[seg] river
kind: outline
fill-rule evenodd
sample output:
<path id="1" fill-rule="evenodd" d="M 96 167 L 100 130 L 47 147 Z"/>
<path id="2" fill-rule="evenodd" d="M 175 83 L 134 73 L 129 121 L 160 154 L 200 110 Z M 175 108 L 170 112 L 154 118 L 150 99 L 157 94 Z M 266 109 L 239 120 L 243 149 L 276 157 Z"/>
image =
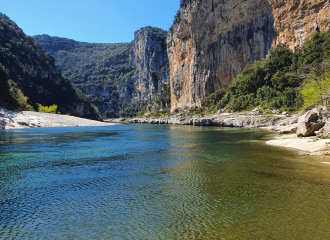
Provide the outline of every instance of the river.
<path id="1" fill-rule="evenodd" d="M 0 131 L 0 239 L 330 239 L 330 166 L 320 163 L 322 159 L 309 157 L 290 150 L 265 145 L 266 140 L 272 138 L 274 134 L 263 130 L 210 127 L 147 125 L 117 125 L 106 127 L 47 128 Z"/>

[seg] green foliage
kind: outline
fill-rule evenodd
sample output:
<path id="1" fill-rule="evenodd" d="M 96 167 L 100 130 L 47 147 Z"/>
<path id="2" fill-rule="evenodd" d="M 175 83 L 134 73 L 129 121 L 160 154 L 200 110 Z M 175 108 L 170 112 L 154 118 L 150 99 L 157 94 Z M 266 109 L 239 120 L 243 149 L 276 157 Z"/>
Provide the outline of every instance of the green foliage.
<path id="1" fill-rule="evenodd" d="M 209 95 L 206 100 L 204 106 L 210 110 L 211 111 L 220 107 L 221 105 L 221 101 L 226 94 L 226 91 L 222 89 L 214 93 Z"/>
<path id="2" fill-rule="evenodd" d="M 303 84 L 303 88 L 301 91 L 301 95 L 303 96 L 304 102 L 304 108 L 308 109 L 308 108 L 320 105 L 329 105 L 330 99 L 330 71 L 325 71 L 320 77 L 316 74 L 311 74 L 309 79 Z"/>
<path id="3" fill-rule="evenodd" d="M 137 115 L 142 117 L 143 116 L 147 113 L 148 113 L 148 117 L 161 118 L 166 117 L 170 115 L 171 101 L 171 93 L 170 84 L 163 84 L 160 89 L 150 102 L 144 105 L 142 109 L 139 111 Z"/>
<path id="4" fill-rule="evenodd" d="M 145 102 L 144 101 L 140 101 L 129 103 L 125 101 L 121 101 L 120 107 L 121 105 L 121 109 L 119 112 L 117 116 L 119 116 L 123 118 L 132 117 L 132 116 L 136 116 L 141 110 L 145 104 Z"/>
<path id="5" fill-rule="evenodd" d="M 307 67 L 307 64 L 315 65 L 330 58 L 329 52 L 330 48 L 330 33 L 315 33 L 309 41 L 308 39 L 297 53 L 293 53 L 287 46 L 280 44 L 271 52 L 269 58 L 255 63 L 252 65 L 245 67 L 241 74 L 237 76 L 230 88 L 231 92 L 231 99 L 226 107 L 237 111 L 248 110 L 259 105 L 265 108 L 278 108 L 284 110 L 295 110 L 301 107 L 302 101 L 299 91 L 305 75 L 301 73 L 308 74 L 313 67 Z M 309 101 L 309 105 L 312 100 L 307 100 L 306 95 L 308 91 L 310 95 L 313 87 L 310 82 L 306 84 L 303 92 L 305 101 Z"/>
<path id="6" fill-rule="evenodd" d="M 322 104 L 328 104 L 330 95 L 329 72 L 325 66 L 329 66 L 330 52 L 330 33 L 326 32 L 316 33 L 308 40 L 306 40 L 300 50 L 294 53 L 286 46 L 282 44 L 277 45 L 275 49 L 271 51 L 268 58 L 260 61 L 257 61 L 253 64 L 245 67 L 242 72 L 234 79 L 233 84 L 229 87 L 230 93 L 219 91 L 210 95 L 206 100 L 204 106 L 210 111 L 214 111 L 225 107 L 228 109 L 238 111 L 250 110 L 258 105 L 264 108 L 278 109 L 291 111 L 299 109 L 303 104 L 305 108 L 315 105 Z M 303 84 L 305 78 L 309 79 Z"/>
<path id="7" fill-rule="evenodd" d="M 25 110 L 27 106 L 27 97 L 24 96 L 22 92 L 18 87 L 16 83 L 9 79 L 9 72 L 5 67 L 0 64 L 0 106 L 10 110 Z"/>
<path id="8" fill-rule="evenodd" d="M 295 54 L 294 59 L 294 63 L 296 64 L 297 68 L 301 66 L 306 65 L 318 63 L 319 64 L 329 59 L 330 59 L 330 33 L 328 32 L 322 32 L 318 33 L 315 33 L 310 39 L 306 40 L 302 47 L 298 50 L 297 54 Z"/>
<path id="9" fill-rule="evenodd" d="M 20 110 L 18 111 L 25 110 L 27 106 L 27 97 L 25 96 L 24 95 L 20 89 L 18 89 L 17 84 L 11 80 L 7 81 L 9 82 L 10 89 L 10 94 L 16 103 L 16 109 L 14 110 Z"/>
<path id="10" fill-rule="evenodd" d="M 176 15 L 175 15 L 173 24 L 177 24 L 181 22 L 181 19 L 180 10 L 178 10 Z"/>
<path id="11" fill-rule="evenodd" d="M 9 78 L 13 82 L 8 82 L 12 99 L 6 98 L 4 104 L 10 106 L 9 108 L 17 110 L 25 110 L 27 106 L 26 102 L 36 107 L 38 103 L 46 106 L 55 103 L 63 113 L 77 112 L 72 110 L 78 105 L 83 105 L 85 112 L 84 117 L 95 119 L 99 119 L 100 116 L 94 111 L 88 99 L 71 84 L 69 80 L 63 77 L 56 68 L 54 58 L 43 50 L 41 46 L 31 37 L 26 36 L 20 28 L 5 15 L 0 15 L 0 63 L 6 70 Z"/>
<path id="12" fill-rule="evenodd" d="M 26 111 L 35 111 L 34 107 L 28 104 L 26 108 Z"/>
<path id="13" fill-rule="evenodd" d="M 38 106 L 38 112 L 46 113 L 50 113 L 55 114 L 57 113 L 57 110 L 58 106 L 54 104 L 55 105 L 47 106 L 42 106 L 40 103 Z"/>

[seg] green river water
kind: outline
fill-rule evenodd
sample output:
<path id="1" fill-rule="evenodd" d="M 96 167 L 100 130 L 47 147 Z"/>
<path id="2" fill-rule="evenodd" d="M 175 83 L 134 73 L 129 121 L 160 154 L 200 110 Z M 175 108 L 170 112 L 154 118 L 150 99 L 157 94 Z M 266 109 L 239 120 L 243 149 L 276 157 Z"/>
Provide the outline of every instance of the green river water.
<path id="1" fill-rule="evenodd" d="M 108 127 L 54 128 L 0 131 L 0 239 L 330 239 L 330 166 L 320 163 L 326 159 L 305 156 L 295 151 L 266 145 L 265 141 L 272 138 L 275 134 L 262 130 L 182 126 L 134 125 L 117 125 Z"/>

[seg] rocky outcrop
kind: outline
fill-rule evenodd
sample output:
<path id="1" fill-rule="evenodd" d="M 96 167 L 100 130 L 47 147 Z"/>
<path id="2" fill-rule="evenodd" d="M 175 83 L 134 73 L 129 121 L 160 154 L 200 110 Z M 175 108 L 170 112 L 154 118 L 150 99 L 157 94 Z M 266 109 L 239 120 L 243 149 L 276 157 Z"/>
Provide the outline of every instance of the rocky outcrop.
<path id="1" fill-rule="evenodd" d="M 136 69 L 134 73 L 133 77 L 126 79 L 126 85 L 125 100 L 129 102 L 133 100 L 143 100 L 150 101 L 153 96 L 158 92 L 163 83 L 169 83 L 169 71 L 167 50 L 166 43 L 166 39 L 167 33 L 161 29 L 146 27 L 135 32 L 135 37 L 133 43 L 132 51 L 130 57 L 130 64 Z"/>
<path id="2" fill-rule="evenodd" d="M 323 128 L 322 128 L 318 131 L 315 132 L 316 136 L 322 138 L 322 137 L 329 138 L 330 136 L 330 120 L 328 119 L 325 124 Z"/>
<path id="3" fill-rule="evenodd" d="M 298 124 L 291 124 L 293 125 L 286 126 L 281 129 L 280 128 L 277 132 L 281 135 L 284 134 L 297 133 Z"/>
<path id="4" fill-rule="evenodd" d="M 302 137 L 315 136 L 315 132 L 320 130 L 325 124 L 325 122 L 322 118 L 321 113 L 320 114 L 321 110 L 320 108 L 313 108 L 315 109 L 309 111 L 302 116 L 298 118 L 298 122 L 297 135 L 298 137 Z"/>
<path id="5" fill-rule="evenodd" d="M 269 4 L 271 7 L 274 20 L 274 25 L 277 33 L 273 44 L 275 45 L 281 42 L 285 43 L 294 51 L 301 47 L 305 39 L 307 39 L 316 31 L 330 31 L 330 6 L 328 0 L 302 0 L 298 1 L 294 0 L 268 0 Z"/>
<path id="6" fill-rule="evenodd" d="M 295 123 L 297 118 L 296 116 L 282 115 L 267 116 L 261 115 L 254 115 L 254 112 L 249 113 L 222 113 L 207 117 L 201 117 L 199 118 L 182 116 L 182 112 L 169 117 L 157 119 L 145 118 L 137 118 L 131 119 L 126 122 L 131 123 L 158 124 L 190 125 L 197 126 L 212 126 L 229 127 L 252 128 L 262 128 L 260 127 L 268 128 L 281 134 L 287 133 L 284 130 L 289 131 L 288 133 L 295 133 L 295 128 L 297 128 L 297 124 L 293 124 Z"/>
<path id="7" fill-rule="evenodd" d="M 319 137 L 330 137 L 330 121 L 327 121 L 324 126 L 324 127 L 320 129 L 321 130 L 315 132 L 316 136 Z"/>
<path id="8" fill-rule="evenodd" d="M 330 9 L 328 0 L 305 0 L 301 1 L 267 0 L 184 0 L 181 8 L 169 33 L 167 41 L 168 45 L 169 62 L 171 71 L 171 92 L 172 110 L 178 107 L 184 107 L 201 106 L 208 95 L 220 89 L 227 89 L 234 79 L 243 69 L 247 65 L 267 56 L 269 49 L 280 42 L 288 44 L 291 49 L 295 50 L 315 31 L 324 31 L 329 30 L 330 22 L 329 13 Z"/>

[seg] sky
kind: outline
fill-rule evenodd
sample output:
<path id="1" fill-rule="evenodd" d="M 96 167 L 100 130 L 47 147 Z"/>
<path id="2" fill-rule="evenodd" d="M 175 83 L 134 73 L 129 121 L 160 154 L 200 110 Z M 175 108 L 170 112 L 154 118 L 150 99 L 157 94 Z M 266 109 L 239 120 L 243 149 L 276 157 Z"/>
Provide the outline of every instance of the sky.
<path id="1" fill-rule="evenodd" d="M 0 12 L 6 15 L 18 25 L 27 35 L 32 36 L 42 34 L 46 34 L 53 36 L 63 37 L 85 42 L 96 43 L 114 43 L 131 42 L 134 38 L 134 32 L 139 29 L 146 26 L 158 27 L 167 31 L 171 27 L 175 15 L 179 7 L 179 0 L 0 0 Z"/>

